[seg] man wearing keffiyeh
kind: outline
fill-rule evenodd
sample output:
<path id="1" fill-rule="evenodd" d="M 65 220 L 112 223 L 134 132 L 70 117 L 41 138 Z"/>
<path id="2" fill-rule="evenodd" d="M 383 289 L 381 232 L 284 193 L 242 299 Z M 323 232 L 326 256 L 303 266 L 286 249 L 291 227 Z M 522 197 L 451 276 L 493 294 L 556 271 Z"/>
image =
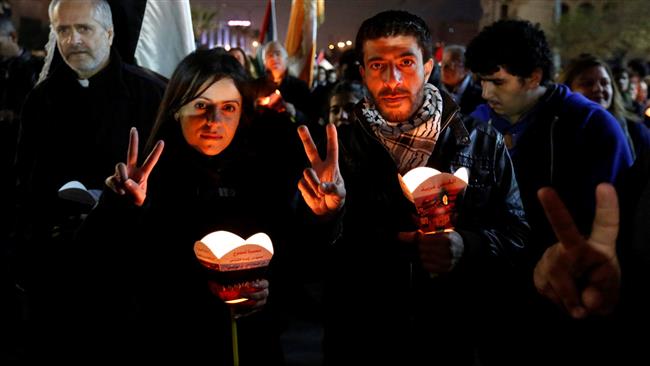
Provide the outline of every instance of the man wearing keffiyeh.
<path id="1" fill-rule="evenodd" d="M 306 128 L 300 127 L 299 132 L 312 167 L 307 169 L 299 185 L 305 203 L 335 235 L 311 235 L 306 242 L 311 244 L 320 238 L 338 238 L 322 246 L 325 259 L 325 364 L 409 364 L 472 365 L 475 360 L 475 337 L 481 337 L 495 305 L 492 301 L 507 281 L 513 263 L 518 263 L 528 231 L 511 163 L 501 135 L 488 125 L 475 126 L 473 120 L 463 121 L 452 98 L 426 82 L 433 69 L 431 33 L 422 18 L 403 11 L 386 11 L 364 21 L 357 35 L 356 43 L 362 77 L 371 97 L 356 106 L 355 119 L 338 141 L 335 127 L 328 125 L 327 156 L 322 161 Z M 433 233 L 422 233 L 414 220 L 415 206 L 403 195 L 399 175 L 421 165 L 452 173 L 464 166 L 469 172 L 469 184 L 460 202 L 454 229 Z"/>

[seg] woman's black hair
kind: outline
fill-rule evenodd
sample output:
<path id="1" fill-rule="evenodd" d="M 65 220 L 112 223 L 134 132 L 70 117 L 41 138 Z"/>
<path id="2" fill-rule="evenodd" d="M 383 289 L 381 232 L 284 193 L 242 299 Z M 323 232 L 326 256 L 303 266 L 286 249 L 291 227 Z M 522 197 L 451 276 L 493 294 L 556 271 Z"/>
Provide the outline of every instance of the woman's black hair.
<path id="1" fill-rule="evenodd" d="M 253 101 L 250 88 L 250 79 L 241 64 L 232 56 L 222 50 L 211 49 L 213 50 L 198 50 L 191 53 L 180 62 L 172 75 L 159 108 L 156 120 L 147 143 L 146 151 L 150 151 L 158 140 L 164 140 L 167 145 L 184 142 L 180 125 L 175 116 L 182 106 L 193 100 L 204 92 L 214 83 L 225 78 L 231 79 L 242 96 L 242 113 L 240 121 L 240 125 L 249 123 L 253 110 Z"/>

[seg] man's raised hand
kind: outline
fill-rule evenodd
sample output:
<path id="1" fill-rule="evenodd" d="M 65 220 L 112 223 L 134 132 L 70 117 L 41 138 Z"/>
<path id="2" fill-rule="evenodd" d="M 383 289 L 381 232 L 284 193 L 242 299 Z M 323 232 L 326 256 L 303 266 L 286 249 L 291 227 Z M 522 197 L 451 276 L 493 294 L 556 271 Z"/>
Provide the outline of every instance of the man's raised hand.
<path id="1" fill-rule="evenodd" d="M 132 196 L 136 205 L 141 206 L 145 201 L 147 190 L 147 181 L 150 174 L 157 162 L 164 148 L 164 143 L 162 140 L 157 142 L 155 146 L 144 162 L 141 167 L 137 167 L 138 153 L 138 141 L 139 141 L 137 129 L 131 127 L 126 164 L 122 162 L 116 164 L 115 173 L 105 180 L 106 185 L 112 190 L 118 194 L 123 195 L 128 194 Z"/>
<path id="2" fill-rule="evenodd" d="M 339 170 L 338 157 L 338 143 L 336 127 L 331 123 L 326 126 L 327 138 L 327 152 L 325 160 L 321 160 L 317 149 L 306 126 L 299 126 L 298 132 L 301 139 L 307 156 L 311 164 L 311 168 L 306 168 L 303 173 L 303 176 L 299 182 L 298 187 L 306 203 L 315 214 L 319 216 L 325 216 L 333 214 L 339 211 L 344 205 L 346 193 L 344 182 Z"/>
<path id="3" fill-rule="evenodd" d="M 582 318 L 590 314 L 606 314 L 612 311 L 618 302 L 621 276 L 621 272 L 616 253 L 616 242 L 619 226 L 619 209 L 615 188 L 604 182 L 596 188 L 596 210 L 590 237 L 585 239 L 577 229 L 568 211 L 553 189 L 544 187 L 538 191 L 538 196 L 559 242 L 548 248 L 536 266 L 534 273 L 534 282 L 538 291 L 559 305 L 563 305 L 573 318 Z"/>

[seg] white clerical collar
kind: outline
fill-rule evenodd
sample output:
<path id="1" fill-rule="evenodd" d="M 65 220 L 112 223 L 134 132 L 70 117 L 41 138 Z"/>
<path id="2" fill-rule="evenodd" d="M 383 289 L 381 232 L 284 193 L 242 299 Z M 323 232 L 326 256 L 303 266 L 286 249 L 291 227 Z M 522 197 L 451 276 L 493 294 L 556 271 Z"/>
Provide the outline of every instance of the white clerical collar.
<path id="1" fill-rule="evenodd" d="M 77 80 L 82 87 L 87 88 L 89 85 L 89 80 L 87 79 L 79 79 Z"/>

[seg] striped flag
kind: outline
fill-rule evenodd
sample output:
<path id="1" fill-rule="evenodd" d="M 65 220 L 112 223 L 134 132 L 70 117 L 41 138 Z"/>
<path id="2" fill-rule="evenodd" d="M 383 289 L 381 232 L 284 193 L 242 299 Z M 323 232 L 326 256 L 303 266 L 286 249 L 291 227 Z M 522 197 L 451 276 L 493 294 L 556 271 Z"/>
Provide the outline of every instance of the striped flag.
<path id="1" fill-rule="evenodd" d="M 265 44 L 272 41 L 277 41 L 277 33 L 275 4 L 275 0 L 268 0 L 265 14 L 260 31 L 259 40 L 259 45 L 256 52 L 256 68 L 259 75 L 264 75 L 265 70 L 264 61 L 262 53 Z"/>
<path id="2" fill-rule="evenodd" d="M 308 85 L 312 85 L 313 71 L 313 66 L 316 48 L 317 27 L 324 19 L 324 0 L 293 0 L 285 45 L 288 55 L 289 61 L 288 61 L 290 73 L 305 81 Z"/>
<path id="3" fill-rule="evenodd" d="M 259 44 L 263 45 L 269 42 L 278 40 L 277 39 L 276 14 L 275 9 L 275 0 L 268 0 L 265 14 L 260 32 L 259 39 Z"/>

